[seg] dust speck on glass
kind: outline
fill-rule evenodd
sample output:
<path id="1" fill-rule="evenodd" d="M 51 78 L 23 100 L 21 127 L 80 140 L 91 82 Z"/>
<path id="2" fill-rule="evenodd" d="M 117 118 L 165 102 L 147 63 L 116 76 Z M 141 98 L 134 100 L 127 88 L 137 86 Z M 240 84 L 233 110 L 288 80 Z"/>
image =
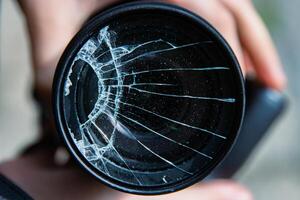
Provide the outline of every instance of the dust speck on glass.
<path id="1" fill-rule="evenodd" d="M 231 61 L 224 57 L 223 51 L 215 41 L 201 32 L 187 32 L 184 26 L 172 29 L 172 24 L 163 26 L 166 30 L 160 30 L 150 26 L 142 29 L 143 25 L 137 23 L 129 27 L 120 29 L 118 24 L 105 26 L 99 29 L 84 43 L 75 55 L 64 82 L 64 88 L 63 101 L 68 130 L 73 142 L 86 161 L 90 163 L 98 173 L 103 174 L 111 179 L 127 184 L 141 186 L 156 186 L 173 184 L 196 175 L 213 163 L 225 147 L 227 140 L 235 137 L 232 124 L 236 116 L 236 107 L 237 95 L 231 87 L 234 78 Z M 159 20 L 152 19 L 152 24 Z"/>

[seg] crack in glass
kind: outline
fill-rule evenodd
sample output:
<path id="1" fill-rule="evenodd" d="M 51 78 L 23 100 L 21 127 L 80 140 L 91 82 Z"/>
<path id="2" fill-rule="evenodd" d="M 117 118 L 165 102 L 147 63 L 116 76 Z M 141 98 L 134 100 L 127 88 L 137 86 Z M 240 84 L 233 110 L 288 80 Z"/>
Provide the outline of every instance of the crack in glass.
<path id="1" fill-rule="evenodd" d="M 125 157 L 120 151 L 121 145 L 118 138 L 120 134 L 129 139 L 127 141 L 134 141 L 133 147 L 143 148 L 147 152 L 158 159 L 162 162 L 184 174 L 193 175 L 194 171 L 189 171 L 189 166 L 181 166 L 169 159 L 164 155 L 157 151 L 157 147 L 151 146 L 148 141 L 132 131 L 132 129 L 137 127 L 143 130 L 145 135 L 153 135 L 165 144 L 175 145 L 188 152 L 197 154 L 205 159 L 210 160 L 214 159 L 213 156 L 193 147 L 189 146 L 188 142 L 184 142 L 177 140 L 149 125 L 146 119 L 154 117 L 168 124 L 168 127 L 175 127 L 180 126 L 197 131 L 197 134 L 208 134 L 220 140 L 225 140 L 228 138 L 221 133 L 180 121 L 160 113 L 154 108 L 146 108 L 138 104 L 135 97 L 136 95 L 153 96 L 157 99 L 169 98 L 173 101 L 181 101 L 187 99 L 194 101 L 209 101 L 222 104 L 235 104 L 236 98 L 231 98 L 200 96 L 196 96 L 187 92 L 176 92 L 179 83 L 160 81 L 153 82 L 139 81 L 150 74 L 179 73 L 192 72 L 196 73 L 222 71 L 227 71 L 231 69 L 225 66 L 187 68 L 183 67 L 164 67 L 138 70 L 138 67 L 131 69 L 125 66 L 134 65 L 136 61 L 142 62 L 145 59 L 151 59 L 158 56 L 163 58 L 166 54 L 184 50 L 198 46 L 204 46 L 213 44 L 213 41 L 208 41 L 177 45 L 162 39 L 148 41 L 138 44 L 134 44 L 117 46 L 117 34 L 106 26 L 100 30 L 96 37 L 90 38 L 81 48 L 74 59 L 65 82 L 64 91 L 65 98 L 69 97 L 71 88 L 74 87 L 71 77 L 78 62 L 82 62 L 88 66 L 93 72 L 97 79 L 96 99 L 93 103 L 93 107 L 85 120 L 80 120 L 79 134 L 75 135 L 69 126 L 69 131 L 74 142 L 81 154 L 98 170 L 110 177 L 118 179 L 118 175 L 110 169 L 117 164 L 119 168 L 127 172 L 131 178 L 130 184 L 147 185 L 146 180 L 139 174 L 144 172 L 138 171 L 136 165 L 131 163 L 133 159 Z M 161 177 L 162 184 L 167 184 L 172 177 L 165 175 Z M 129 93 L 135 94 L 129 97 Z M 131 144 L 127 143 L 129 149 Z M 173 92 L 168 93 L 169 90 Z"/>

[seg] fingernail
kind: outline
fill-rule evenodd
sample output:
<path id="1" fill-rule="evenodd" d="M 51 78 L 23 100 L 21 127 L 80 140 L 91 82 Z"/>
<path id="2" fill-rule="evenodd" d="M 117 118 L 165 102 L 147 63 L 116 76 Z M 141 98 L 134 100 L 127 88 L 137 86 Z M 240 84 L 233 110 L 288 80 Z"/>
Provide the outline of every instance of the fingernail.
<path id="1" fill-rule="evenodd" d="M 275 75 L 274 73 L 274 78 L 277 83 L 277 88 L 275 88 L 281 91 L 286 87 L 287 81 L 286 75 L 283 67 L 282 66 L 281 64 L 280 66 L 276 67 L 274 71 Z"/>

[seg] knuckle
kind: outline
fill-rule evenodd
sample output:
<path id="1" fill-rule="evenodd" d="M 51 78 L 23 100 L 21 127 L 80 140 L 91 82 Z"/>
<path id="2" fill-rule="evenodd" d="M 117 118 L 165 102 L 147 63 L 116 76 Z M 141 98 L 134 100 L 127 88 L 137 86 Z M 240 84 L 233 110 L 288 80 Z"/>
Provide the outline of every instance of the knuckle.
<path id="1" fill-rule="evenodd" d="M 225 9 L 221 9 L 220 12 L 218 12 L 216 20 L 216 26 L 219 27 L 224 30 L 231 30 L 236 28 L 236 22 L 234 17 L 232 13 Z"/>

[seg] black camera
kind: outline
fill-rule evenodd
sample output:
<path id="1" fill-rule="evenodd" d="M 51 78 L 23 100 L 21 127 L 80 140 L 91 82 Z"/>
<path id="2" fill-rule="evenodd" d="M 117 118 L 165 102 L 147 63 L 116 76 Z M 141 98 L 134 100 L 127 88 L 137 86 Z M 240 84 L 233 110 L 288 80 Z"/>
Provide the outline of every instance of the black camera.
<path id="1" fill-rule="evenodd" d="M 67 47 L 58 65 L 54 81 L 53 101 L 57 128 L 71 153 L 84 169 L 101 181 L 114 188 L 127 192 L 139 194 L 162 194 L 182 189 L 205 178 L 213 171 L 210 177 L 231 177 L 246 159 L 250 152 L 263 135 L 270 124 L 281 111 L 285 103 L 283 96 L 277 92 L 264 88 L 253 82 L 247 82 L 247 90 L 237 59 L 228 44 L 218 32 L 202 18 L 180 7 L 161 3 L 135 2 L 114 7 L 99 13 L 83 26 Z M 217 166 L 233 146 L 236 140 L 236 145 L 221 165 Z"/>

